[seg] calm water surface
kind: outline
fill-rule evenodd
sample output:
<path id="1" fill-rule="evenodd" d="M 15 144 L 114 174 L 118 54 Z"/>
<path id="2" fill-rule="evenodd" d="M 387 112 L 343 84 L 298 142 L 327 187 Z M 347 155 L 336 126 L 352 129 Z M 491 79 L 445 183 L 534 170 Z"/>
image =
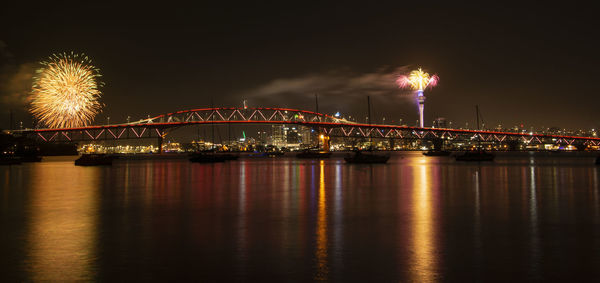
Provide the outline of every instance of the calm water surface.
<path id="1" fill-rule="evenodd" d="M 596 280 L 600 274 L 600 225 L 599 166 L 594 166 L 592 158 L 542 154 L 501 156 L 493 163 L 458 163 L 447 157 L 425 157 L 417 153 L 398 153 L 385 165 L 348 165 L 340 157 L 322 161 L 300 160 L 291 158 L 247 159 L 220 164 L 192 164 L 184 160 L 118 161 L 111 167 L 75 167 L 70 159 L 49 160 L 42 163 L 0 167 L 0 281 L 79 280 L 171 280 L 192 279 L 206 281 L 305 281 L 318 280 L 341 281 L 503 281 L 514 280 L 553 281 Z"/>

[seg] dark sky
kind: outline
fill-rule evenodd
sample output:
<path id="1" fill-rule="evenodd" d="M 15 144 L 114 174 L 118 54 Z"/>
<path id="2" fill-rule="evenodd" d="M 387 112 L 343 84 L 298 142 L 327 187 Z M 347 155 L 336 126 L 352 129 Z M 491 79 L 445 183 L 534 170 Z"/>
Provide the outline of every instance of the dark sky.
<path id="1" fill-rule="evenodd" d="M 13 96 L 22 95 L 29 86 L 26 76 L 37 62 L 56 52 L 73 51 L 89 55 L 102 73 L 104 82 L 102 102 L 107 105 L 96 120 L 124 121 L 129 114 L 133 119 L 180 110 L 209 106 L 212 100 L 215 106 L 239 106 L 245 98 L 250 106 L 280 106 L 313 110 L 315 93 L 319 94 L 321 110 L 331 113 L 339 110 L 345 114 L 364 116 L 366 112 L 366 96 L 371 94 L 375 119 L 399 120 L 413 126 L 418 116 L 415 102 L 407 92 L 395 88 L 390 80 L 400 73 L 420 66 L 441 78 L 438 87 L 426 92 L 425 125 L 430 125 L 433 118 L 443 116 L 460 126 L 474 121 L 474 107 L 477 103 L 488 126 L 524 124 L 528 127 L 555 126 L 571 128 L 600 128 L 598 75 L 599 24 L 591 7 L 570 5 L 552 6 L 548 5 L 433 4 L 418 6 L 400 1 L 374 4 L 346 2 L 335 4 L 296 2 L 288 1 L 247 3 L 216 1 L 188 4 L 165 1 L 160 5 L 146 3 L 110 5 L 95 3 L 63 3 L 40 6 L 28 3 L 21 7 L 3 6 L 0 10 L 1 90 L 4 97 L 0 102 L 0 127 L 7 127 L 9 109 L 14 109 L 17 119 L 29 121 L 26 106 Z"/>

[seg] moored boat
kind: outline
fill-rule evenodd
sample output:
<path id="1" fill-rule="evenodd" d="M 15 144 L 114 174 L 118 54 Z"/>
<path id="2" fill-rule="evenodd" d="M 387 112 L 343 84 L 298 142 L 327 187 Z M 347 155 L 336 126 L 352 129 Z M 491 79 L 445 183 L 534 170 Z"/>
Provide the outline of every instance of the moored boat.
<path id="1" fill-rule="evenodd" d="M 450 151 L 442 150 L 429 150 L 427 151 L 422 153 L 423 155 L 428 156 L 448 156 L 452 153 Z"/>
<path id="2" fill-rule="evenodd" d="M 284 152 L 278 151 L 268 151 L 264 152 L 254 152 L 248 155 L 247 156 L 247 157 L 254 158 L 263 158 L 272 157 L 270 158 L 282 156 L 284 155 Z"/>
<path id="3" fill-rule="evenodd" d="M 495 157 L 495 154 L 487 152 L 482 148 L 481 144 L 481 140 L 479 137 L 477 140 L 478 144 L 477 149 L 464 152 L 463 154 L 458 155 L 455 157 L 457 161 L 493 161 Z M 476 114 L 477 126 L 477 130 L 480 130 L 479 123 L 479 109 L 476 104 Z"/>
<path id="4" fill-rule="evenodd" d="M 196 154 L 191 154 L 189 160 L 190 162 L 201 163 L 212 163 L 223 162 L 227 160 L 225 156 L 219 154 L 209 153 L 194 153 Z"/>
<path id="5" fill-rule="evenodd" d="M 276 157 L 283 156 L 284 154 L 284 152 L 280 151 L 268 151 L 270 152 L 265 152 L 266 156 L 269 157 Z"/>
<path id="6" fill-rule="evenodd" d="M 387 162 L 389 160 L 390 156 L 389 154 L 378 154 L 371 152 L 366 153 L 361 151 L 356 151 L 354 155 L 352 156 L 348 156 L 344 158 L 347 163 L 352 163 L 369 164 L 378 163 L 382 164 Z"/>
<path id="7" fill-rule="evenodd" d="M 23 162 L 40 162 L 42 161 L 42 157 L 37 155 L 23 155 L 19 157 L 22 163 Z"/>
<path id="8" fill-rule="evenodd" d="M 493 161 L 495 157 L 495 154 L 487 152 L 483 150 L 478 150 L 476 151 L 468 151 L 460 155 L 457 155 L 456 158 L 457 161 Z"/>
<path id="9" fill-rule="evenodd" d="M 236 160 L 240 157 L 239 156 L 238 154 L 226 153 L 217 153 L 216 155 L 223 157 L 226 160 Z"/>
<path id="10" fill-rule="evenodd" d="M 330 157 L 332 153 L 331 152 L 323 151 L 317 151 L 305 150 L 295 155 L 297 158 L 310 159 L 319 159 L 328 158 Z"/>
<path id="11" fill-rule="evenodd" d="M 112 162 L 114 158 L 113 156 L 105 154 L 83 154 L 73 163 L 77 166 L 107 166 L 112 165 Z"/>
<path id="12" fill-rule="evenodd" d="M 16 151 L 14 155 L 19 158 L 20 158 L 21 162 L 40 162 L 42 161 L 42 157 L 40 156 L 40 152 L 39 148 L 34 146 L 25 145 L 23 146 L 18 146 Z"/>
<path id="13" fill-rule="evenodd" d="M 21 164 L 21 159 L 18 157 L 11 155 L 6 155 L 0 154 L 0 165 L 16 165 Z"/>
<path id="14" fill-rule="evenodd" d="M 368 151 L 355 150 L 355 155 L 349 155 L 344 158 L 347 163 L 373 164 L 378 163 L 382 164 L 387 163 L 391 155 L 387 154 L 381 154 L 373 153 L 373 148 L 372 139 L 369 134 L 369 141 L 370 147 Z M 370 105 L 370 98 L 371 97 L 367 96 L 368 116 L 369 126 L 371 119 L 370 110 L 371 106 Z"/>

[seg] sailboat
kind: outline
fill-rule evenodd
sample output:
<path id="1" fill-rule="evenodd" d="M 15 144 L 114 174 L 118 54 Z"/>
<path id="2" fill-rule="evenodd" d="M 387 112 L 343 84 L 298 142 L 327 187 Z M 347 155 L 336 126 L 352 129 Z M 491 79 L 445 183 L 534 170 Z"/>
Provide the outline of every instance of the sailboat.
<path id="1" fill-rule="evenodd" d="M 201 163 L 211 163 L 222 162 L 226 161 L 226 160 L 225 156 L 223 156 L 212 153 L 200 152 L 202 153 L 197 153 L 191 154 L 189 160 L 190 162 Z"/>
<path id="2" fill-rule="evenodd" d="M 495 154 L 486 152 L 486 151 L 481 148 L 481 141 L 479 136 L 478 138 L 478 145 L 477 150 L 466 151 L 465 153 L 456 156 L 456 160 L 459 161 L 491 161 L 495 158 Z M 480 130 L 479 125 L 479 112 L 478 107 L 476 104 L 477 126 L 477 130 Z"/>
<path id="3" fill-rule="evenodd" d="M 239 158 L 239 154 L 237 154 L 231 153 L 231 149 L 228 149 L 228 150 L 224 152 L 218 153 L 218 155 L 222 157 L 226 160 L 236 160 Z M 231 145 L 231 125 L 232 124 L 228 123 L 228 141 Z M 244 138 L 245 141 L 245 133 L 246 132 L 242 131 Z M 244 103 L 245 105 L 245 100 Z"/>
<path id="4" fill-rule="evenodd" d="M 115 158 L 114 156 L 105 154 L 82 154 L 78 159 L 73 162 L 77 166 L 101 166 L 106 165 L 110 166 Z"/>
<path id="5" fill-rule="evenodd" d="M 216 149 L 214 147 L 215 142 L 214 139 L 215 135 L 214 130 L 214 124 L 211 125 L 212 135 L 212 147 L 213 147 L 210 151 L 206 152 L 199 152 L 193 153 L 189 155 L 189 160 L 190 162 L 199 163 L 212 163 L 223 162 L 227 160 L 230 160 L 228 156 L 214 153 Z M 212 99 L 211 101 L 211 106 L 212 104 Z"/>
<path id="6" fill-rule="evenodd" d="M 451 152 L 447 150 L 443 150 L 444 140 L 439 138 L 433 140 L 433 149 L 431 149 L 427 151 L 422 153 L 425 156 L 448 156 L 452 153 Z"/>
<path id="7" fill-rule="evenodd" d="M 373 153 L 372 145 L 370 145 L 368 152 L 364 152 L 356 149 L 354 156 L 348 156 L 344 158 L 346 162 L 351 163 L 371 164 L 376 163 L 385 163 L 389 160 L 390 156 L 389 154 L 377 154 Z M 367 96 L 368 108 L 368 124 L 370 125 L 371 121 L 370 112 L 370 98 L 371 97 Z M 370 144 L 372 144 L 372 139 L 370 135 Z"/>
<path id="8" fill-rule="evenodd" d="M 319 146 L 318 144 L 316 148 L 309 148 L 302 151 L 296 154 L 297 159 L 298 158 L 305 159 L 322 159 L 329 158 L 332 154 L 328 149 L 326 150 L 319 150 Z M 319 95 L 315 94 L 315 102 L 316 108 L 315 112 L 319 114 L 318 100 L 318 96 Z M 320 137 L 323 138 L 323 136 Z M 325 143 L 324 146 L 325 148 Z"/>
<path id="9" fill-rule="evenodd" d="M 344 158 L 346 162 L 351 163 L 371 164 L 378 163 L 387 163 L 390 157 L 390 155 L 386 155 L 376 154 L 371 151 L 365 152 L 358 150 L 357 150 L 353 156 L 348 156 Z"/>
<path id="10" fill-rule="evenodd" d="M 17 157 L 12 155 L 4 154 L 0 154 L 0 165 L 16 165 L 21 164 L 21 162 L 20 158 Z"/>
<path id="11" fill-rule="evenodd" d="M 328 158 L 330 157 L 332 153 L 331 152 L 321 151 L 306 149 L 301 152 L 297 153 L 296 156 L 297 158 L 312 159 L 317 159 Z"/>
<path id="12" fill-rule="evenodd" d="M 448 156 L 452 153 L 450 151 L 444 150 L 438 150 L 432 149 L 422 153 L 425 156 Z"/>

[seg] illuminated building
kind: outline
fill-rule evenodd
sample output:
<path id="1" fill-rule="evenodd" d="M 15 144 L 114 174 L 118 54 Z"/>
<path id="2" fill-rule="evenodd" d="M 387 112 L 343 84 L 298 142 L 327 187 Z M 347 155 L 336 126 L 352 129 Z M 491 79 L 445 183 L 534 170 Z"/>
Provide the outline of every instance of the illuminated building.
<path id="1" fill-rule="evenodd" d="M 440 118 L 436 118 L 433 122 L 433 127 L 436 128 L 449 128 L 447 119 L 443 117 L 438 117 Z"/>

